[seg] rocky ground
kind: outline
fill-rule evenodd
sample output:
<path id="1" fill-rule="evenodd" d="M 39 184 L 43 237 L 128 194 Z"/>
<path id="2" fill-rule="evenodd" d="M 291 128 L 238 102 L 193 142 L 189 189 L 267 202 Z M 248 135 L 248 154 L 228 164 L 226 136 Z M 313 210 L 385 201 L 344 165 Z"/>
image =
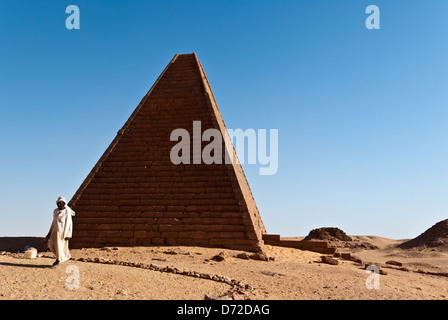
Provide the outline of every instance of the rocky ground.
<path id="1" fill-rule="evenodd" d="M 21 253 L 3 252 L 0 256 L 0 299 L 120 299 L 195 300 L 223 298 L 228 299 L 279 299 L 283 300 L 310 299 L 448 299 L 448 253 L 441 249 L 404 250 L 397 247 L 403 241 L 374 237 L 352 236 L 352 241 L 368 242 L 378 249 L 367 249 L 359 246 L 338 248 L 336 257 L 331 257 L 337 264 L 324 263 L 320 253 L 267 245 L 265 255 L 255 255 L 240 251 L 193 247 L 142 247 L 89 249 L 71 250 L 73 259 L 64 263 L 57 269 L 49 269 L 54 260 L 52 254 L 46 252 L 35 259 L 25 259 Z M 379 285 L 378 289 L 367 289 L 366 280 L 372 280 L 371 274 L 365 272 L 365 261 L 380 266 L 381 273 L 376 280 Z M 79 271 L 79 287 L 75 281 L 75 271 Z"/>

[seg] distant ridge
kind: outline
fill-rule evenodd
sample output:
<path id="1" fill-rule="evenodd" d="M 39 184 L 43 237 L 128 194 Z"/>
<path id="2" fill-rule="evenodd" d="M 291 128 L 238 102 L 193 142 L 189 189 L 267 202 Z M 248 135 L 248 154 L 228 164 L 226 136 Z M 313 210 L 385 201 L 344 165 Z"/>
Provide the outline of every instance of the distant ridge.
<path id="1" fill-rule="evenodd" d="M 413 239 L 403 243 L 397 247 L 404 249 L 419 247 L 426 247 L 430 248 L 439 247 L 444 247 L 448 248 L 448 218 L 437 223 L 423 233 L 417 237 Z"/>

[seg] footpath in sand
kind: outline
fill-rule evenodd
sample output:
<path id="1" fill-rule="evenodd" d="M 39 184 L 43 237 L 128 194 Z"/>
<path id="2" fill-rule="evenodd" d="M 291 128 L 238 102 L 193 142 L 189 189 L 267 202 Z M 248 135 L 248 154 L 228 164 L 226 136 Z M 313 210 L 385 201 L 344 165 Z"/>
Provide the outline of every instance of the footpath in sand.
<path id="1" fill-rule="evenodd" d="M 387 275 L 379 275 L 379 289 L 367 289 L 366 282 L 369 275 L 360 265 L 350 261 L 339 259 L 338 266 L 321 263 L 321 254 L 292 248 L 266 246 L 266 254 L 270 259 L 263 261 L 250 259 L 241 251 L 192 247 L 144 247 L 88 249 L 71 250 L 73 259 L 64 263 L 57 269 L 48 268 L 54 262 L 52 254 L 46 253 L 35 259 L 24 259 L 21 254 L 0 254 L 0 299 L 155 299 L 159 300 L 176 299 L 186 300 L 195 299 L 203 300 L 206 295 L 221 296 L 233 291 L 233 298 L 244 299 L 279 299 L 283 300 L 302 299 L 448 299 L 448 277 L 414 272 L 420 269 L 443 271 L 447 257 L 445 252 L 407 251 L 397 249 L 392 240 L 375 237 L 363 238 L 378 246 L 378 250 L 349 249 L 355 254 L 363 259 L 383 263 L 391 257 L 395 260 L 400 258 L 409 271 L 386 268 Z M 67 267 L 75 265 L 79 271 L 79 289 L 67 289 L 66 281 L 73 275 Z M 229 279 L 248 285 L 248 289 L 236 292 Z M 210 275 L 210 279 L 199 278 L 191 275 L 200 273 Z M 158 271 L 136 266 L 153 265 Z M 112 261 L 128 264 L 132 266 L 112 264 Z M 214 279 L 228 279 L 228 283 Z M 350 252 L 342 248 L 340 252 Z M 178 272 L 166 272 L 174 269 Z M 213 258 L 218 255 L 221 259 Z"/>

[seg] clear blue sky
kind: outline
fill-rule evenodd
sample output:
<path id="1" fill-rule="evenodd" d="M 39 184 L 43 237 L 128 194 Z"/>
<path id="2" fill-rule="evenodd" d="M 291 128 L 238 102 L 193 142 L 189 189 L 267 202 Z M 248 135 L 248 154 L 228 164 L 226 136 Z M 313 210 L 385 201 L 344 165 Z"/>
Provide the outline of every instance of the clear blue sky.
<path id="1" fill-rule="evenodd" d="M 248 180 L 268 232 L 289 236 L 306 235 L 313 227 L 336 226 L 353 235 L 377 235 L 396 239 L 415 237 L 438 221 L 448 218 L 448 36 L 448 1 L 381 1 L 377 0 L 329 1 L 167 1 L 1 0 L 0 9 L 0 236 L 44 236 L 48 231 L 56 198 L 61 195 L 70 199 L 145 94 L 175 54 L 196 52 L 203 65 L 228 128 L 279 129 L 279 167 L 276 176 L 259 176 L 259 165 L 244 165 Z M 380 9 L 380 30 L 367 30 L 365 7 L 375 3 Z M 73 3 L 80 8 L 80 30 L 67 30 L 65 8 Z"/>

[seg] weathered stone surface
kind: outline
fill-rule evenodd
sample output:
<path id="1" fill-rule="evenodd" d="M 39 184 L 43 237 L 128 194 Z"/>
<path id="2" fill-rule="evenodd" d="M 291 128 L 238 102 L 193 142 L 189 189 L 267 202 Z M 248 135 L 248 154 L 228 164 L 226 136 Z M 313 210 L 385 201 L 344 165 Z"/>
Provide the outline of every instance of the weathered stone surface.
<path id="1" fill-rule="evenodd" d="M 206 129 L 217 129 L 222 133 L 226 132 L 226 128 L 203 69 L 195 54 L 176 55 L 138 106 L 82 184 L 69 203 L 75 212 L 73 234 L 70 244 L 71 248 L 117 246 L 178 245 L 217 247 L 255 252 L 263 250 L 262 234 L 266 232 L 255 202 L 240 163 L 227 164 L 223 153 L 220 163 L 205 164 L 200 158 L 197 165 L 192 156 L 189 164 L 174 164 L 171 160 L 171 150 L 179 141 L 171 140 L 171 132 L 180 128 L 188 131 L 193 142 L 199 138 L 193 136 L 193 121 L 200 121 L 200 136 Z M 200 152 L 208 143 L 200 142 Z M 232 146 L 229 153 L 236 154 Z M 222 150 L 227 150 L 223 143 Z"/>
<path id="2" fill-rule="evenodd" d="M 212 260 L 220 262 L 225 260 L 228 256 L 227 252 L 223 251 L 211 258 Z"/>
<path id="3" fill-rule="evenodd" d="M 240 253 L 235 256 L 238 258 L 248 260 L 250 259 L 250 255 L 248 253 L 244 252 L 242 253 Z"/>
<path id="4" fill-rule="evenodd" d="M 388 260 L 390 261 L 386 261 L 386 264 L 391 265 L 400 266 L 400 267 L 404 265 L 400 262 L 392 260 Z"/>
<path id="5" fill-rule="evenodd" d="M 340 230 L 339 228 L 329 227 L 323 227 L 325 228 L 320 228 L 311 230 L 307 237 L 304 238 L 304 240 L 312 240 L 316 239 L 320 240 L 339 241 L 352 241 L 352 238 L 346 235 L 344 231 Z"/>
<path id="6" fill-rule="evenodd" d="M 250 255 L 250 259 L 262 261 L 268 261 L 270 260 L 268 256 L 264 253 L 255 253 Z"/>
<path id="7" fill-rule="evenodd" d="M 324 263 L 334 265 L 338 265 L 339 263 L 339 261 L 338 260 L 333 258 L 334 257 L 326 256 L 321 256 L 321 261 Z"/>
<path id="8" fill-rule="evenodd" d="M 352 258 L 351 254 L 349 253 L 341 253 L 341 258 L 344 260 L 351 260 Z"/>
<path id="9" fill-rule="evenodd" d="M 327 254 L 334 254 L 337 248 L 330 247 L 328 241 L 315 241 L 313 240 L 309 241 L 301 240 L 286 238 L 282 238 L 278 235 L 274 235 L 264 234 L 263 237 L 264 243 L 267 244 L 276 246 L 289 247 L 294 248 Z"/>

